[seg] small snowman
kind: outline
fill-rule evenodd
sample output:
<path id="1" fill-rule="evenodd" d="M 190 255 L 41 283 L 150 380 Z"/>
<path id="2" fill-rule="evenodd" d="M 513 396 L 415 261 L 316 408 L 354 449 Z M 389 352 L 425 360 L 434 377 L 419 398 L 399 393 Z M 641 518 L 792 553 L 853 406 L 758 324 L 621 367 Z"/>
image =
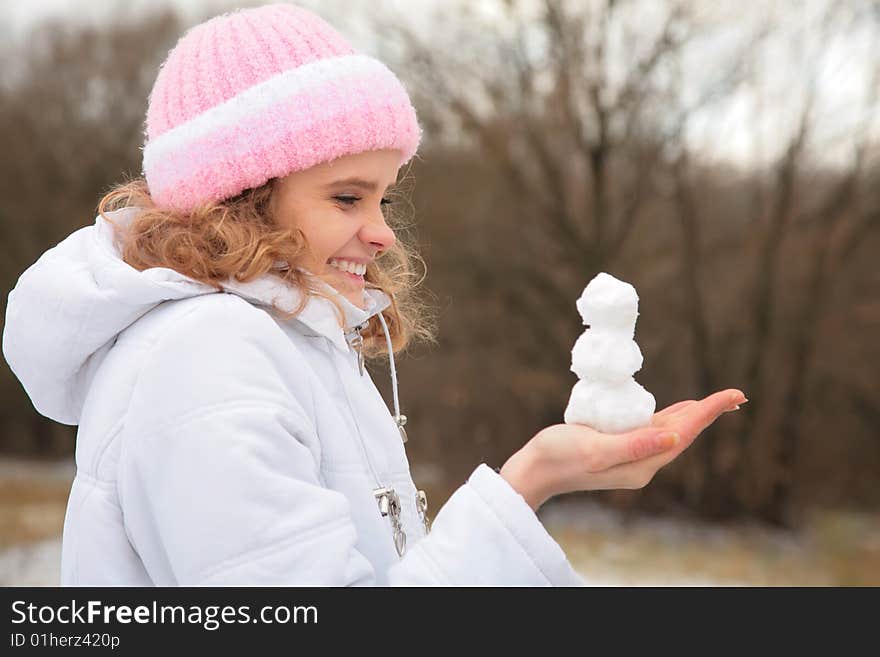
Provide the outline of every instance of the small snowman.
<path id="1" fill-rule="evenodd" d="M 587 425 L 604 433 L 623 433 L 633 429 L 649 425 L 656 407 L 655 397 L 633 379 L 633 375 L 642 368 L 643 355 L 634 340 L 636 319 L 638 315 L 638 297 L 633 286 L 603 272 L 589 282 L 576 304 L 578 310 L 587 328 L 573 346 L 571 370 L 580 378 L 573 388 L 564 416 L 565 423 Z"/>

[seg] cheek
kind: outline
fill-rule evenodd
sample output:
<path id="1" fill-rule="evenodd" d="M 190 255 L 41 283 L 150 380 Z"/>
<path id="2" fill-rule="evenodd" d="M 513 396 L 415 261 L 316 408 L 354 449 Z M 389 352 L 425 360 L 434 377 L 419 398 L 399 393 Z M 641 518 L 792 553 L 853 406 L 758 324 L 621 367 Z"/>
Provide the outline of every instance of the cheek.
<path id="1" fill-rule="evenodd" d="M 357 238 L 358 230 L 355 220 L 349 218 L 328 216 L 330 213 L 324 213 L 323 219 L 315 222 L 307 222 L 301 227 L 316 259 L 323 264 L 331 257 L 343 250 L 345 246 Z"/>

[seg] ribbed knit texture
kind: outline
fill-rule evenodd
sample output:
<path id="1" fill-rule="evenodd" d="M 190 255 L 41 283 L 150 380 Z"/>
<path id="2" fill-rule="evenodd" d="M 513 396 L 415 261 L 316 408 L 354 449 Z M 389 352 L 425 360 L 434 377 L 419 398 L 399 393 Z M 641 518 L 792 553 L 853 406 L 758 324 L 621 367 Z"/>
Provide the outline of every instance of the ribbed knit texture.
<path id="1" fill-rule="evenodd" d="M 402 166 L 416 153 L 421 133 L 410 99 L 397 77 L 380 61 L 358 53 L 333 27 L 311 12 L 292 5 L 274 4 L 220 15 L 190 29 L 177 43 L 162 65 L 148 100 L 143 170 L 152 196 L 157 205 L 188 212 L 199 204 L 226 199 L 271 179 L 349 154 L 387 148 L 400 150 Z"/>

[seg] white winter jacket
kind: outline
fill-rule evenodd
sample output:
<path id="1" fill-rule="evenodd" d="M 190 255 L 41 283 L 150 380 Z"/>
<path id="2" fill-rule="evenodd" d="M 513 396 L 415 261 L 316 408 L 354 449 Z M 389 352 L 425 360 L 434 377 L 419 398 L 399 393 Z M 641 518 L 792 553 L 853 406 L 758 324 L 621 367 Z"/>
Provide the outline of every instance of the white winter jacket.
<path id="1" fill-rule="evenodd" d="M 62 585 L 580 585 L 584 583 L 528 504 L 491 468 L 482 463 L 436 514 L 427 536 L 416 506 L 416 492 L 398 427 L 367 371 L 360 375 L 356 356 L 328 301 L 313 297 L 296 320 L 275 320 L 266 307 L 293 308 L 298 292 L 271 275 L 249 284 L 229 284 L 223 293 L 164 267 L 139 272 L 122 261 L 112 241 L 112 226 L 99 216 L 94 224 L 74 232 L 25 271 L 8 297 L 2 353 L 40 413 L 58 422 L 77 426 L 76 474 L 69 497 L 63 534 Z M 380 514 L 374 488 L 392 486 L 400 498 L 406 545 L 402 558 L 394 546 L 391 518 Z M 342 299 L 351 328 L 387 306 L 386 295 L 369 290 L 365 311 Z M 114 212 L 116 223 L 128 221 L 135 209 Z"/>

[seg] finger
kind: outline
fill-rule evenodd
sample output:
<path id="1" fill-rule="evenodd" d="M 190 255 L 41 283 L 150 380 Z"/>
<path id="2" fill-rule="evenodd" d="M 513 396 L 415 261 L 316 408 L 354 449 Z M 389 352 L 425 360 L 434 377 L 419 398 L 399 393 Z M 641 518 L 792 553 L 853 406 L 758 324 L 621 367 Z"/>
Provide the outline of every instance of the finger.
<path id="1" fill-rule="evenodd" d="M 652 427 L 644 427 L 622 434 L 609 434 L 597 432 L 591 446 L 589 469 L 593 472 L 598 472 L 621 464 L 640 460 L 670 451 L 682 440 L 678 432 Z"/>
<path id="2" fill-rule="evenodd" d="M 678 423 L 683 418 L 689 417 L 694 409 L 694 404 L 713 404 L 716 402 L 721 403 L 721 400 L 725 399 L 724 395 L 729 395 L 728 400 L 732 400 L 725 411 L 733 411 L 739 408 L 738 404 L 748 401 L 740 390 L 733 389 L 726 390 L 717 392 L 691 404 L 679 403 L 676 408 L 670 407 L 661 412 L 664 415 L 654 414 L 661 421 L 654 423 L 658 426 L 669 427 L 671 428 Z"/>
<path id="3" fill-rule="evenodd" d="M 667 426 L 679 432 L 686 441 L 694 438 L 721 415 L 736 405 L 747 401 L 744 394 L 735 388 L 714 393 L 677 413 L 674 418 Z"/>
<path id="4" fill-rule="evenodd" d="M 704 428 L 725 411 L 716 397 L 717 393 L 698 402 L 692 400 L 688 403 L 680 403 L 678 413 L 666 417 L 669 431 L 676 430 L 681 439 L 669 448 L 661 450 L 636 461 L 620 462 L 602 471 L 600 475 L 609 482 L 630 481 L 629 488 L 640 488 L 650 481 L 656 472 L 673 461 L 695 441 Z M 686 417 L 687 422 L 670 422 L 679 415 Z M 707 403 L 714 404 L 714 410 L 705 408 Z M 608 487 L 620 487 L 619 483 Z M 701 423 L 705 423 L 703 427 L 699 428 Z"/>

